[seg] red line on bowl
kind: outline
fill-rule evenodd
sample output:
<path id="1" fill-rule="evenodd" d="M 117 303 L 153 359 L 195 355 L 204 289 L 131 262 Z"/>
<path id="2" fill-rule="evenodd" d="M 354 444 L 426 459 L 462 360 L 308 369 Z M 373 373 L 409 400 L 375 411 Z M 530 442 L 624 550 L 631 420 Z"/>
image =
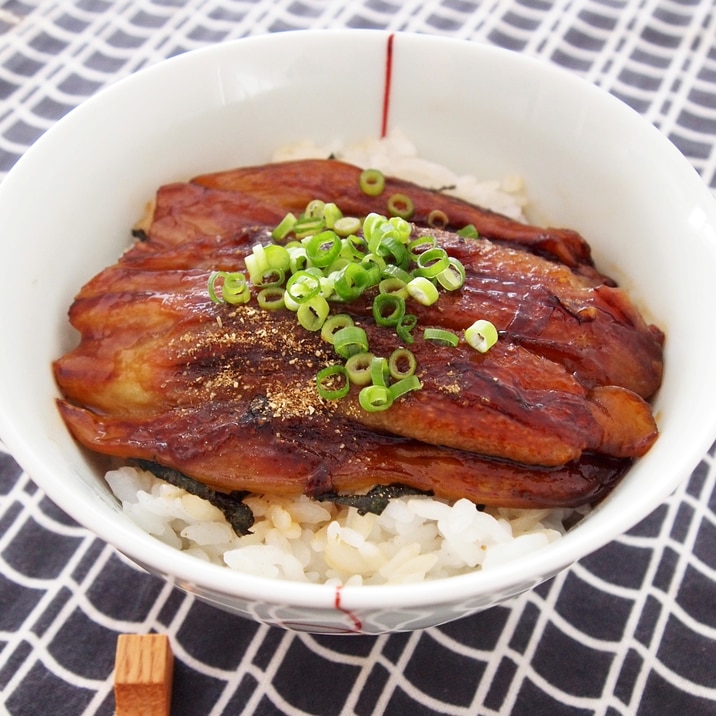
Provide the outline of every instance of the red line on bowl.
<path id="1" fill-rule="evenodd" d="M 340 585 L 335 587 L 335 593 L 334 604 L 336 609 L 344 613 L 351 621 L 354 627 L 353 631 L 356 633 L 362 633 L 362 624 L 359 618 L 350 611 L 341 606 L 341 591 L 342 587 Z"/>
<path id="2" fill-rule="evenodd" d="M 382 117 L 381 138 L 386 137 L 388 129 L 390 99 L 392 76 L 393 44 L 395 34 L 391 33 L 388 38 L 387 42 L 386 51 L 385 69 L 384 92 L 382 112 Z"/>

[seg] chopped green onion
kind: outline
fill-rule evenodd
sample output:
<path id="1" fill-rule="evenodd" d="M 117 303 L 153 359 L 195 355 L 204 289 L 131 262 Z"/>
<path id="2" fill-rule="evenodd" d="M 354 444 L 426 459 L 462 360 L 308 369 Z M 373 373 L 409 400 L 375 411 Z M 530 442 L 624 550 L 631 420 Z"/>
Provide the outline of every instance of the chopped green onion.
<path id="1" fill-rule="evenodd" d="M 371 241 L 379 235 L 380 228 L 387 223 L 388 219 L 384 216 L 375 212 L 371 212 L 364 218 L 362 226 L 365 239 L 369 242 Z"/>
<path id="2" fill-rule="evenodd" d="M 355 354 L 368 351 L 368 340 L 365 330 L 357 326 L 347 326 L 336 331 L 333 335 L 333 341 L 334 349 L 338 355 L 346 359 Z"/>
<path id="3" fill-rule="evenodd" d="M 262 289 L 257 295 L 257 300 L 260 307 L 266 310 L 277 310 L 285 307 L 284 294 L 285 293 L 284 289 L 277 286 L 270 286 Z"/>
<path id="4" fill-rule="evenodd" d="M 395 278 L 400 280 L 407 284 L 412 278 L 411 274 L 402 268 L 393 264 L 387 264 L 383 272 L 383 276 L 387 278 Z"/>
<path id="5" fill-rule="evenodd" d="M 437 242 L 434 236 L 424 235 L 409 242 L 408 247 L 411 258 L 417 260 L 422 253 L 437 246 Z"/>
<path id="6" fill-rule="evenodd" d="M 306 253 L 309 260 L 314 265 L 323 268 L 329 266 L 338 256 L 342 247 L 341 241 L 337 234 L 331 230 L 326 230 L 315 234 L 311 237 L 306 245 Z"/>
<path id="7" fill-rule="evenodd" d="M 336 222 L 343 218 L 342 212 L 336 204 L 332 202 L 324 204 L 323 211 L 323 217 L 325 221 L 325 224 L 328 229 L 334 229 Z"/>
<path id="8" fill-rule="evenodd" d="M 455 232 L 460 236 L 464 238 L 471 238 L 475 239 L 479 238 L 479 234 L 476 228 L 473 224 L 469 224 Z"/>
<path id="9" fill-rule="evenodd" d="M 355 325 L 353 319 L 349 314 L 336 314 L 326 319 L 321 329 L 321 338 L 332 345 L 334 342 L 335 333 L 339 330 L 346 327 Z"/>
<path id="10" fill-rule="evenodd" d="M 290 253 L 285 247 L 275 244 L 269 244 L 265 246 L 257 244 L 252 247 L 252 253 L 245 257 L 245 265 L 249 274 L 250 281 L 256 285 L 261 285 L 264 275 L 267 271 L 276 269 L 286 272 L 290 267 Z"/>
<path id="11" fill-rule="evenodd" d="M 366 169 L 361 172 L 359 179 L 360 190 L 367 195 L 372 196 L 377 196 L 381 194 L 385 187 L 385 177 L 378 169 Z"/>
<path id="12" fill-rule="evenodd" d="M 395 216 L 388 219 L 388 223 L 393 228 L 396 233 L 397 237 L 402 243 L 407 244 L 412 232 L 412 226 L 407 220 L 399 216 Z"/>
<path id="13" fill-rule="evenodd" d="M 449 268 L 449 258 L 446 251 L 440 247 L 433 247 L 421 253 L 417 258 L 417 266 L 416 275 L 433 278 L 443 271 Z"/>
<path id="14" fill-rule="evenodd" d="M 389 235 L 385 235 L 379 242 L 375 249 L 375 253 L 385 258 L 390 262 L 404 269 L 408 268 L 409 260 L 409 254 L 404 244 L 396 237 Z"/>
<path id="15" fill-rule="evenodd" d="M 429 227 L 443 229 L 449 224 L 449 219 L 446 213 L 439 209 L 433 209 L 429 214 L 427 218 L 427 223 Z"/>
<path id="16" fill-rule="evenodd" d="M 284 271 L 288 271 L 290 267 L 290 252 L 283 246 L 272 244 L 263 247 L 263 256 L 267 266 L 270 269 L 280 269 Z"/>
<path id="17" fill-rule="evenodd" d="M 371 276 L 366 268 L 358 264 L 348 264 L 339 273 L 334 282 L 334 290 L 341 300 L 346 301 L 352 301 L 359 297 L 365 290 L 371 286 Z"/>
<path id="18" fill-rule="evenodd" d="M 362 386 L 367 385 L 371 383 L 371 368 L 374 355 L 369 352 L 362 352 L 350 356 L 346 361 L 345 365 L 351 384 Z"/>
<path id="19" fill-rule="evenodd" d="M 404 348 L 397 348 L 388 359 L 388 366 L 390 374 L 396 381 L 410 376 L 414 374 L 417 368 L 417 361 L 412 351 Z"/>
<path id="20" fill-rule="evenodd" d="M 296 216 L 289 211 L 274 229 L 272 232 L 272 238 L 275 240 L 284 240 L 292 231 L 297 221 Z"/>
<path id="21" fill-rule="evenodd" d="M 362 236 L 351 234 L 344 239 L 342 253 L 347 258 L 352 260 L 356 258 L 361 259 L 369 253 L 367 240 Z"/>
<path id="22" fill-rule="evenodd" d="M 236 304 L 247 303 L 250 299 L 250 290 L 244 274 L 239 272 L 212 271 L 209 277 L 207 289 L 211 300 L 216 303 L 223 303 Z M 222 279 L 221 294 L 220 298 L 217 293 L 217 280 Z"/>
<path id="23" fill-rule="evenodd" d="M 325 222 L 322 216 L 316 217 L 311 217 L 301 216 L 296 222 L 293 229 L 296 237 L 300 239 L 309 237 L 321 231 L 325 228 Z"/>
<path id="24" fill-rule="evenodd" d="M 362 408 L 368 412 L 376 412 L 386 410 L 391 406 L 393 399 L 389 389 L 384 386 L 376 385 L 370 385 L 361 389 L 359 396 L 359 401 Z"/>
<path id="25" fill-rule="evenodd" d="M 286 309 L 295 313 L 298 309 L 300 304 L 293 300 L 288 293 L 284 289 L 284 305 Z"/>
<path id="26" fill-rule="evenodd" d="M 352 262 L 349 259 L 339 255 L 337 259 L 326 268 L 324 270 L 326 277 L 331 277 L 332 283 L 335 279 L 335 276 L 331 276 L 331 274 L 337 274 L 346 266 Z"/>
<path id="27" fill-rule="evenodd" d="M 258 245 L 253 247 L 252 253 L 246 256 L 244 260 L 245 266 L 249 275 L 249 280 L 255 284 L 259 282 L 263 273 L 268 267 L 268 263 L 265 257 L 265 253 L 262 246 Z"/>
<path id="28" fill-rule="evenodd" d="M 320 289 L 320 293 L 324 298 L 328 299 L 332 299 L 335 293 L 334 286 L 335 274 L 330 274 L 327 276 L 321 276 L 319 279 L 321 288 Z"/>
<path id="29" fill-rule="evenodd" d="M 459 337 L 453 332 L 447 329 L 433 328 L 425 328 L 423 335 L 424 339 L 443 345 L 454 347 L 458 345 L 459 341 Z"/>
<path id="30" fill-rule="evenodd" d="M 397 240 L 397 231 L 388 222 L 383 216 L 378 215 L 380 220 L 375 222 L 369 234 L 364 234 L 364 235 L 368 241 L 369 250 L 373 252 L 377 251 L 378 247 L 382 241 L 391 236 Z"/>
<path id="31" fill-rule="evenodd" d="M 218 296 L 216 292 L 216 281 L 225 273 L 218 271 L 212 271 L 209 276 L 208 281 L 208 286 L 207 286 L 210 299 L 215 303 L 220 303 L 224 300 Z"/>
<path id="32" fill-rule="evenodd" d="M 279 268 L 267 268 L 261 275 L 258 280 L 254 282 L 256 286 L 263 287 L 282 286 L 285 280 L 285 271 Z"/>
<path id="33" fill-rule="evenodd" d="M 240 304 L 247 303 L 250 299 L 250 291 L 247 283 L 242 275 L 230 274 L 224 281 L 222 289 L 222 294 L 226 302 L 230 304 Z"/>
<path id="34" fill-rule="evenodd" d="M 288 280 L 286 284 L 286 294 L 291 300 L 299 305 L 318 295 L 320 291 L 320 279 L 316 276 L 307 270 L 302 270 L 293 274 Z"/>
<path id="35" fill-rule="evenodd" d="M 286 247 L 289 255 L 289 271 L 293 274 L 306 269 L 308 265 L 308 259 L 305 247 L 300 245 L 296 246 Z"/>
<path id="36" fill-rule="evenodd" d="M 387 206 L 388 211 L 392 216 L 396 216 L 407 220 L 411 218 L 414 212 L 414 205 L 409 196 L 398 192 L 389 198 Z"/>
<path id="37" fill-rule="evenodd" d="M 459 289 L 464 285 L 466 276 L 465 268 L 459 260 L 450 256 L 448 267 L 436 276 L 437 280 L 445 290 L 452 291 Z"/>
<path id="38" fill-rule="evenodd" d="M 324 277 L 324 273 L 322 269 L 318 267 L 314 266 L 309 266 L 305 269 L 306 273 L 307 273 L 319 279 Z"/>
<path id="39" fill-rule="evenodd" d="M 395 382 L 388 388 L 391 398 L 391 403 L 409 392 L 421 389 L 422 388 L 422 384 L 416 375 L 410 375 Z"/>
<path id="40" fill-rule="evenodd" d="M 313 199 L 307 204 L 303 214 L 303 218 L 319 218 L 323 219 L 324 217 L 325 202 L 319 199 Z"/>
<path id="41" fill-rule="evenodd" d="M 373 385 L 383 386 L 387 386 L 390 376 L 388 361 L 385 357 L 378 357 L 376 356 L 372 359 L 370 369 L 371 381 Z"/>
<path id="42" fill-rule="evenodd" d="M 330 309 L 327 301 L 322 295 L 317 295 L 306 301 L 300 304 L 297 313 L 297 318 L 301 326 L 307 330 L 312 331 L 317 331 L 321 329 L 329 313 Z"/>
<path id="43" fill-rule="evenodd" d="M 359 218 L 355 217 L 341 217 L 335 221 L 332 228 L 340 237 L 347 237 L 358 232 L 361 227 L 361 222 Z"/>
<path id="44" fill-rule="evenodd" d="M 466 342 L 472 347 L 482 353 L 487 352 L 491 347 L 495 345 L 498 339 L 498 333 L 496 327 L 488 320 L 481 319 L 474 322 L 471 326 L 466 329 L 464 334 Z"/>
<path id="45" fill-rule="evenodd" d="M 379 326 L 396 326 L 405 313 L 405 299 L 396 294 L 392 293 L 380 293 L 373 299 L 372 310 L 374 319 Z"/>
<path id="46" fill-rule="evenodd" d="M 435 303 L 439 297 L 438 290 L 427 277 L 419 276 L 412 279 L 406 286 L 409 295 L 423 305 L 429 306 Z"/>
<path id="47" fill-rule="evenodd" d="M 386 278 L 379 282 L 378 287 L 380 294 L 392 294 L 400 297 L 404 299 L 408 297 L 408 293 L 406 287 L 407 282 L 400 278 L 394 277 L 392 278 Z"/>
<path id="48" fill-rule="evenodd" d="M 386 263 L 382 256 L 375 253 L 369 253 L 361 259 L 360 264 L 362 267 L 368 271 L 371 277 L 371 284 L 376 285 L 379 281 L 387 264 Z"/>
<path id="49" fill-rule="evenodd" d="M 407 344 L 412 344 L 414 340 L 412 332 L 417 324 L 417 316 L 414 314 L 405 314 L 398 323 L 396 327 L 396 332 L 401 341 Z"/>
<path id="50" fill-rule="evenodd" d="M 319 395 L 326 400 L 338 400 L 346 396 L 350 389 L 350 381 L 346 370 L 344 366 L 340 364 L 336 364 L 325 367 L 316 374 L 316 382 Z M 332 387 L 335 382 L 338 382 L 338 387 Z"/>

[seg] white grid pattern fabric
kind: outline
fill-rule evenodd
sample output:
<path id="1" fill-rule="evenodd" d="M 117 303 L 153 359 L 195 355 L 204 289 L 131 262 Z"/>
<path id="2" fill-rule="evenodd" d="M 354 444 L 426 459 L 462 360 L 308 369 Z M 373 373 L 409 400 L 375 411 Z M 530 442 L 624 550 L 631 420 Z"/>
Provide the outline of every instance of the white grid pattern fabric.
<path id="1" fill-rule="evenodd" d="M 556 715 L 715 714 L 716 706 L 716 462 L 712 448 L 686 483 L 663 505 L 629 533 L 533 591 L 476 616 L 420 632 L 377 637 L 335 638 L 290 633 L 226 615 L 142 572 L 54 507 L 0 445 L 0 711 L 23 716 L 113 714 L 113 654 L 118 633 L 168 633 L 177 660 L 172 715 L 266 714 L 356 714 Z M 0 4 L 0 181 L 35 140 L 69 110 L 110 83 L 178 53 L 245 36 L 308 28 L 375 28 L 442 35 L 489 43 L 548 60 L 606 89 L 636 109 L 671 139 L 711 187 L 716 187 L 716 8 L 711 0 L 428 0 L 253 0 L 11 0 Z"/>

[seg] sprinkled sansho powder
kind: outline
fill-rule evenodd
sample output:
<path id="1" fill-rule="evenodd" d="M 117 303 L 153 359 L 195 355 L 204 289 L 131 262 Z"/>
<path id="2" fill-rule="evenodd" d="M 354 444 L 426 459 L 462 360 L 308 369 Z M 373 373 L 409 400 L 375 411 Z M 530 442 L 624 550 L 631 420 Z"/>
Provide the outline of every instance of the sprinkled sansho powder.
<path id="1" fill-rule="evenodd" d="M 200 559 L 253 575 L 295 581 L 347 585 L 405 583 L 448 577 L 492 566 L 543 547 L 563 535 L 565 520 L 575 518 L 575 509 L 534 510 L 494 509 L 477 510 L 474 504 L 464 499 L 451 503 L 421 495 L 393 499 L 380 516 L 303 497 L 249 496 L 244 500 L 256 517 L 251 534 L 239 538 L 215 506 L 138 468 L 124 466 L 106 473 L 106 480 L 128 516 L 143 530 L 164 542 Z M 450 193 L 521 220 L 526 202 L 520 178 L 510 176 L 501 181 L 477 182 L 473 177 L 457 176 L 444 167 L 419 158 L 415 146 L 398 131 L 385 138 L 342 148 L 336 145 L 320 147 L 308 142 L 278 150 L 275 160 L 334 156 L 362 167 L 370 167 L 430 187 L 455 187 Z M 296 390 L 266 395 L 273 415 L 307 415 L 316 409 L 314 392 L 297 385 Z M 224 389 L 240 390 L 241 376 L 229 368 L 193 389 L 209 398 Z M 178 351 L 198 351 L 207 348 L 195 345 L 175 346 Z M 232 336 L 217 325 L 217 336 L 230 341 Z M 257 345 L 268 340 L 268 335 L 255 334 Z M 241 320 L 237 311 L 229 319 Z"/>

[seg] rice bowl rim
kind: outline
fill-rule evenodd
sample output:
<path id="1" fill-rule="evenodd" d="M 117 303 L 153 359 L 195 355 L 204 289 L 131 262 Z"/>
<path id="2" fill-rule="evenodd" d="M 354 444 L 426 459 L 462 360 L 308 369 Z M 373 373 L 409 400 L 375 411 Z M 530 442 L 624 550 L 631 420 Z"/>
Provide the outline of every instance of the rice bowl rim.
<path id="1" fill-rule="evenodd" d="M 716 225 L 713 197 L 674 146 L 631 109 L 603 91 L 553 65 L 498 48 L 447 38 L 361 30 L 319 30 L 290 32 L 233 41 L 194 51 L 162 62 L 118 82 L 87 100 L 54 126 L 29 149 L 0 186 L 0 217 L 12 208 L 14 190 L 41 160 L 43 149 L 75 124 L 81 126 L 86 116 L 145 83 L 148 87 L 163 74 L 177 73 L 198 60 L 209 61 L 239 47 L 249 50 L 252 45 L 274 43 L 314 44 L 328 38 L 343 46 L 362 37 L 386 39 L 392 33 L 402 42 L 474 53 L 490 62 L 511 63 L 527 71 L 550 75 L 570 91 L 593 96 L 613 114 L 621 113 L 625 122 L 640 122 L 640 131 L 664 163 L 670 166 L 706 208 L 711 223 Z M 0 434 L 13 455 L 32 478 L 58 506 L 131 559 L 189 585 L 196 584 L 223 594 L 272 603 L 288 601 L 276 597 L 277 586 L 289 588 L 291 605 L 334 607 L 335 586 L 282 581 L 233 572 L 227 568 L 203 563 L 137 530 L 128 520 L 85 491 L 68 492 L 66 484 L 56 481 L 57 469 L 37 454 L 34 435 L 19 431 L 4 398 L 13 397 L 6 371 L 0 371 Z M 678 466 L 668 477 L 660 476 L 659 488 L 650 492 L 648 500 L 631 506 L 629 511 L 610 514 L 611 496 L 589 518 L 587 523 L 539 552 L 539 566 L 535 569 L 535 554 L 484 571 L 414 584 L 345 586 L 340 590 L 345 605 L 360 608 L 440 604 L 514 588 L 518 580 L 535 584 L 616 538 L 650 513 L 687 477 L 710 446 L 716 429 L 716 411 L 712 410 L 702 420 Z M 657 455 L 666 450 L 658 440 L 647 459 L 649 464 L 658 465 Z M 72 466 L 58 472 L 72 479 Z M 6 364 L 5 356 L 0 357 L 0 368 Z M 631 470 L 640 471 L 640 461 Z M 1 317 L 4 335 L 5 316 Z"/>

